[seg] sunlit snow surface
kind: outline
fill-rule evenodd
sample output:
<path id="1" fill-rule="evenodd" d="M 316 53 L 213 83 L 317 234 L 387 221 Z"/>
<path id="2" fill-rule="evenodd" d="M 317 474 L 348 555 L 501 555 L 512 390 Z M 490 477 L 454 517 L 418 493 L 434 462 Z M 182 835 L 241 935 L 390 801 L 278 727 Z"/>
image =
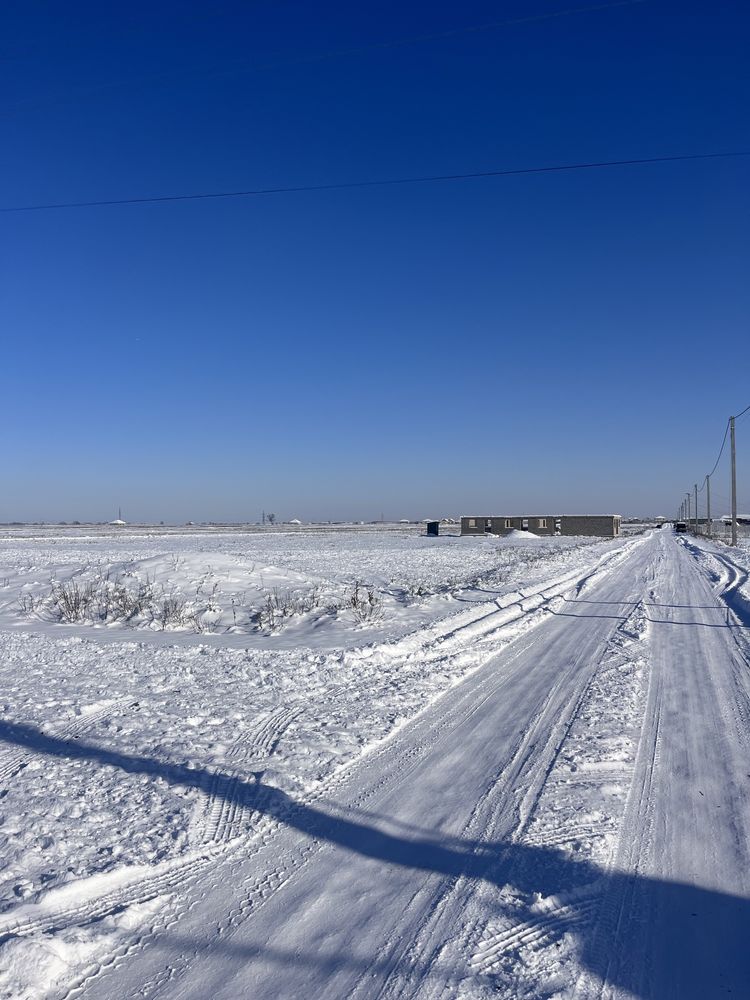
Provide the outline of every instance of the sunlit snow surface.
<path id="1" fill-rule="evenodd" d="M 449 641 L 453 623 L 481 622 L 487 610 L 543 582 L 585 570 L 621 542 L 584 539 L 429 538 L 415 528 L 247 533 L 81 532 L 72 538 L 50 529 L 29 538 L 9 531 L 0 541 L 0 916 L 8 926 L 31 906 L 43 912 L 63 891 L 84 897 L 102 891 L 97 879 L 137 878 L 141 866 L 167 865 L 224 838 L 253 836 L 249 816 L 219 834 L 221 819 L 210 814 L 208 789 L 163 779 L 153 765 L 233 774 L 302 795 L 414 714 L 489 656 L 479 625 L 461 641 Z M 0 997 L 41 997 L 52 984 L 69 982 L 94 948 L 105 948 L 159 903 L 136 904 L 92 929 L 41 933 L 9 942 L 0 953 Z M 146 582 L 187 609 L 183 622 L 163 625 L 149 613 L 114 622 L 103 619 L 97 604 L 77 623 L 61 624 L 48 599 L 55 586 L 72 581 L 101 588 L 102 581 L 136 587 Z M 357 614 L 350 600 L 356 581 L 374 594 L 374 613 Z M 289 615 L 262 623 L 256 615 L 270 596 L 291 608 Z M 234 751 L 241 737 L 246 750 L 240 758 Z"/>

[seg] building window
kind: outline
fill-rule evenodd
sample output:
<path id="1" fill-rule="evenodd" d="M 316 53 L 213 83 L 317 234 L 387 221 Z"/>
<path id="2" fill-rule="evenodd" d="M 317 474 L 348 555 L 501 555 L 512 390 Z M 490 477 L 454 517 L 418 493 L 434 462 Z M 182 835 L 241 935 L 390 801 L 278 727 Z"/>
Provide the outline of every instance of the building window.
<path id="1" fill-rule="evenodd" d="M 538 527 L 541 528 L 546 528 L 547 526 L 547 522 L 546 518 L 539 518 L 538 521 Z"/>
<path id="2" fill-rule="evenodd" d="M 528 530 L 529 524 L 528 519 L 522 519 L 522 530 Z"/>
<path id="3" fill-rule="evenodd" d="M 512 527 L 512 519 L 506 518 L 505 521 L 505 529 L 511 529 Z"/>
<path id="4" fill-rule="evenodd" d="M 469 528 L 470 527 L 476 527 L 476 519 L 472 518 L 471 517 L 468 521 Z"/>
<path id="5" fill-rule="evenodd" d="M 490 519 L 486 519 L 485 522 L 485 529 L 486 531 L 490 531 L 492 527 L 492 520 Z"/>

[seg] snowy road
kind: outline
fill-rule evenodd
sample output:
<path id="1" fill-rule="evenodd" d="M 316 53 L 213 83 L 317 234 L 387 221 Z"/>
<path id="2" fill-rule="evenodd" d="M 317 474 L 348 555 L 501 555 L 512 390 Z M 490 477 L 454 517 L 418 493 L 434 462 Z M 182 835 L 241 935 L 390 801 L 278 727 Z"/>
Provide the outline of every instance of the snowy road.
<path id="1" fill-rule="evenodd" d="M 255 810 L 262 835 L 247 855 L 241 849 L 202 858 L 172 881 L 164 874 L 149 929 L 104 962 L 94 963 L 72 995 L 94 1000 L 133 997 L 189 998 L 562 997 L 704 998 L 747 994 L 750 969 L 750 676 L 741 631 L 720 600 L 722 582 L 710 578 L 697 554 L 665 530 L 636 543 L 564 599 L 553 600 L 546 619 L 511 644 L 307 801 L 295 802 L 279 789 L 249 784 L 211 777 L 218 829 L 229 823 L 239 795 Z M 105 763 L 131 771 L 155 771 L 147 759 L 109 757 Z M 207 783 L 209 776 L 161 769 L 164 781 Z M 62 752 L 49 740 L 48 753 Z"/>

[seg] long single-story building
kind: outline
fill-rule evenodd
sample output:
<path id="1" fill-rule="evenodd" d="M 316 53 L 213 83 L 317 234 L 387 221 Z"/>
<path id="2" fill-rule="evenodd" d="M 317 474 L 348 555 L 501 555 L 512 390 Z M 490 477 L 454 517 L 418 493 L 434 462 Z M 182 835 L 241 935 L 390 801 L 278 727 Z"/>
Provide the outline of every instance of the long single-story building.
<path id="1" fill-rule="evenodd" d="M 581 535 L 611 537 L 617 537 L 620 533 L 621 515 L 518 515 L 461 516 L 461 535 L 505 535 L 513 531 L 528 531 L 536 535 Z"/>

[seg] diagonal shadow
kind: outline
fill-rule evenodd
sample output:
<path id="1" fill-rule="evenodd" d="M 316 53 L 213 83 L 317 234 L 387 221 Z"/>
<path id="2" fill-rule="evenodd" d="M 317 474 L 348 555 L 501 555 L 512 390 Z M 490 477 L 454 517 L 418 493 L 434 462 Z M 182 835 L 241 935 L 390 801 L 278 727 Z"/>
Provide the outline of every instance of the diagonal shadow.
<path id="1" fill-rule="evenodd" d="M 663 624 L 673 626 L 696 626 L 713 629 L 740 629 L 744 626 L 726 622 L 714 623 L 697 621 L 693 620 L 687 621 L 679 621 L 671 619 L 655 618 L 648 616 L 647 620 L 653 624 Z M 609 619 L 625 623 L 630 615 L 604 614 L 577 614 L 573 612 L 558 611 L 550 607 L 546 610 L 556 617 L 565 617 L 579 619 L 587 618 L 594 619 Z"/>
<path id="2" fill-rule="evenodd" d="M 375 825 L 377 818 L 351 809 L 334 814 L 311 804 L 296 801 L 280 789 L 112 750 L 84 741 L 51 736 L 30 725 L 1 721 L 0 740 L 48 756 L 111 766 L 130 774 L 146 774 L 183 787 L 204 788 L 210 777 L 213 792 L 233 802 L 238 801 L 309 837 L 326 841 L 350 853 L 392 866 L 445 878 L 450 884 L 460 877 L 500 888 L 511 885 L 522 906 L 514 910 L 513 920 L 539 923 L 535 899 L 575 895 L 576 890 L 594 886 L 601 902 L 597 924 L 564 925 L 558 931 L 578 934 L 579 959 L 596 977 L 645 1000 L 674 996 L 684 1000 L 701 1000 L 733 992 L 742 996 L 750 980 L 750 898 L 637 874 L 609 871 L 587 860 L 578 861 L 559 849 L 508 842 L 486 842 L 422 831 L 419 836 L 389 833 Z M 266 948 L 263 956 L 273 963 L 306 962 L 324 969 L 361 961 L 350 956 L 292 955 Z M 261 954 L 257 946 L 229 944 L 246 961 Z M 504 911 L 498 894 L 496 913 Z M 516 953 L 515 962 L 522 962 L 522 953 Z M 375 957 L 369 967 L 378 970 Z"/>
<path id="3" fill-rule="evenodd" d="M 704 605 L 680 604 L 671 604 L 649 601 L 595 601 L 577 598 L 573 599 L 563 598 L 564 603 L 575 604 L 594 605 L 627 607 L 634 608 L 640 606 L 673 609 L 688 609 L 724 611 L 720 604 Z"/>

